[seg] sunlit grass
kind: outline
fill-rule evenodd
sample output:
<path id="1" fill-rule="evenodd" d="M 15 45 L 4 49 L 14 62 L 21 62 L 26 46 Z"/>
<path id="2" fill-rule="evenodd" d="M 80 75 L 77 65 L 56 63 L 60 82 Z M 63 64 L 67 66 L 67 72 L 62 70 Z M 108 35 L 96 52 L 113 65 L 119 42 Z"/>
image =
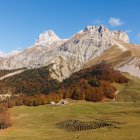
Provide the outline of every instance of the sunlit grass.
<path id="1" fill-rule="evenodd" d="M 75 139 L 86 140 L 122 140 L 128 139 L 127 140 L 135 139 L 139 140 L 140 134 L 139 135 L 140 125 L 140 104 L 136 103 L 95 103 L 89 102 L 79 101 L 77 102 L 73 102 L 67 105 L 63 106 L 53 106 L 45 105 L 47 106 L 30 107 L 24 106 L 18 107 L 14 107 L 14 108 L 10 110 L 12 117 L 13 125 L 12 127 L 5 130 L 0 131 L 0 139 L 3 140 L 9 140 L 13 139 L 16 140 L 20 140 L 24 139 L 29 140 L 71 140 Z M 95 119 L 96 118 L 107 119 L 121 122 L 125 122 L 128 124 L 123 125 L 119 128 L 100 128 L 100 129 L 77 132 L 68 132 L 62 129 L 57 128 L 56 125 L 57 123 L 70 119 L 75 119 L 83 121 L 91 121 Z"/>
<path id="2" fill-rule="evenodd" d="M 114 83 L 113 85 L 120 91 L 118 95 L 117 96 L 117 101 L 126 102 L 140 102 L 140 79 L 130 75 L 126 74 L 125 75 L 130 79 L 129 82 L 126 84 L 120 84 Z"/>

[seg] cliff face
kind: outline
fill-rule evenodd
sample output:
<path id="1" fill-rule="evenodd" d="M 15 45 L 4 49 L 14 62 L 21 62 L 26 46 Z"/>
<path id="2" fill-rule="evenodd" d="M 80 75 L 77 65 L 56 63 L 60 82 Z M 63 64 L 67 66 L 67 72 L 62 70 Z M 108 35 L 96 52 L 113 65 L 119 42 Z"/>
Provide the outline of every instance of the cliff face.
<path id="1" fill-rule="evenodd" d="M 66 39 L 61 39 L 51 30 L 40 35 L 38 39 L 32 47 L 28 48 L 23 51 L 9 57 L 0 60 L 0 69 L 14 69 L 26 67 L 27 68 L 32 68 L 44 66 L 51 65 L 50 69 L 52 77 L 61 81 L 66 78 L 70 76 L 73 72 L 80 70 L 86 64 L 92 60 L 94 61 L 97 57 L 99 57 L 114 46 L 115 45 L 119 48 L 120 52 L 118 53 L 122 53 L 129 50 L 130 48 L 125 47 L 125 45 L 121 42 L 128 44 L 129 44 L 129 38 L 126 33 L 125 33 L 121 31 L 111 31 L 107 28 L 103 26 L 88 26 L 83 30 L 82 30 L 71 37 L 72 38 Z M 119 67 L 120 70 L 124 71 L 128 68 L 123 68 Z M 108 54 L 108 56 L 109 56 L 113 54 Z"/>
<path id="2" fill-rule="evenodd" d="M 73 37 L 68 40 L 58 48 L 57 49 L 59 56 L 60 57 L 56 57 L 50 62 L 53 64 L 52 69 L 51 68 L 53 78 L 56 78 L 60 80 L 65 79 L 65 78 L 70 76 L 71 74 L 72 73 L 81 69 L 85 63 L 86 63 L 92 59 L 94 59 L 99 56 L 105 51 L 112 47 L 116 42 L 118 42 L 113 39 L 118 39 L 124 42 L 129 42 L 129 38 L 128 37 L 124 32 L 118 31 L 111 31 L 106 28 L 103 26 L 89 26 L 84 29 L 73 36 Z"/>

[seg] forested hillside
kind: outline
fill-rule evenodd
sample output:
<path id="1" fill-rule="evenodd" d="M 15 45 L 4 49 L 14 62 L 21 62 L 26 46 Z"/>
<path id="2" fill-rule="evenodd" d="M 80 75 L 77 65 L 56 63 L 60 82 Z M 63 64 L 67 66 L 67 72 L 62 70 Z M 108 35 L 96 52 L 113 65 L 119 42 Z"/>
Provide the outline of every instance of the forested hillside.
<path id="1" fill-rule="evenodd" d="M 82 100 L 84 99 L 89 101 L 93 101 L 95 102 L 103 100 L 104 98 L 108 98 L 113 99 L 115 96 L 115 92 L 118 90 L 113 86 L 110 84 L 114 82 L 117 83 L 127 83 L 129 79 L 124 76 L 118 71 L 113 69 L 110 65 L 103 62 L 101 63 L 93 66 L 87 69 L 81 70 L 70 76 L 68 79 L 64 80 L 62 84 L 63 88 L 61 88 L 61 93 L 63 93 L 64 98 L 70 97 L 69 98 Z"/>
<path id="2" fill-rule="evenodd" d="M 129 80 L 118 71 L 113 69 L 110 65 L 105 63 L 106 62 L 103 62 L 99 64 L 86 69 L 80 70 L 81 71 L 75 73 L 61 83 L 60 82 L 56 80 L 51 78 L 49 69 L 46 67 L 39 68 L 27 70 L 21 73 L 5 79 L 1 81 L 0 82 L 0 93 L 2 94 L 11 93 L 15 95 L 16 94 L 34 95 L 39 94 L 43 94 L 56 93 L 60 94 L 65 98 L 69 98 L 83 100 L 83 99 L 91 101 L 99 101 L 103 99 L 104 98 L 109 98 L 113 99 L 115 95 L 115 91 L 118 90 L 110 84 L 114 82 L 119 83 L 127 83 L 128 81 Z"/>
<path id="3" fill-rule="evenodd" d="M 12 93 L 13 94 L 24 94 L 29 95 L 42 94 L 47 94 L 53 91 L 55 91 L 59 88 L 60 84 L 57 80 L 55 80 L 50 77 L 50 73 L 47 66 L 42 68 L 38 68 L 34 69 L 26 70 L 23 72 L 19 74 L 15 75 L 11 77 L 9 77 L 1 81 L 0 82 L 0 94 Z"/>
<path id="4" fill-rule="evenodd" d="M 27 70 L 21 73 L 7 78 L 0 81 L 0 93 L 3 94 L 11 93 L 12 95 L 10 99 L 5 100 L 1 101 L 0 112 L 0 128 L 6 128 L 10 126 L 11 125 L 10 121 L 10 117 L 8 113 L 7 112 L 7 108 L 10 108 L 14 106 L 19 106 L 24 105 L 31 106 L 35 106 L 47 104 L 53 101 L 56 103 L 60 101 L 63 98 L 69 98 L 77 100 L 84 100 L 96 102 L 101 101 L 105 98 L 114 99 L 115 97 L 115 93 L 117 90 L 111 83 L 115 82 L 116 83 L 127 83 L 129 79 L 124 76 L 118 71 L 113 69 L 110 65 L 105 63 L 106 62 L 103 62 L 99 64 L 87 69 L 80 70 L 80 71 L 75 73 L 61 83 L 60 82 L 56 80 L 51 78 L 49 69 L 46 67 L 39 68 Z"/>
<path id="5" fill-rule="evenodd" d="M 18 70 L 19 70 L 21 69 L 17 69 L 13 70 L 0 70 L 0 77 L 5 76 L 5 75 L 10 73 L 15 72 Z"/>

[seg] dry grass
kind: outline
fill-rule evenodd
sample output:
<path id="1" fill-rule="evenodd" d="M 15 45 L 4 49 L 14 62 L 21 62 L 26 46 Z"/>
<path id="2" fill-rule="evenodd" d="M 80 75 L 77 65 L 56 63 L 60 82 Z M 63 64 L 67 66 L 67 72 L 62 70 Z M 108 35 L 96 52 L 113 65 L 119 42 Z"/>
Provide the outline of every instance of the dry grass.
<path id="1" fill-rule="evenodd" d="M 102 61 L 103 60 L 104 60 L 110 63 L 114 66 L 119 66 L 120 64 L 123 65 L 123 61 L 125 64 L 126 62 L 131 60 L 132 58 L 136 57 L 140 58 L 140 47 L 137 46 L 132 44 L 129 44 L 117 39 L 114 40 L 116 41 L 122 45 L 128 50 L 126 51 L 122 51 L 122 49 L 121 49 L 116 45 L 113 46 L 105 51 L 99 56 L 95 58 L 88 61 L 84 66 L 86 68 L 92 66 L 94 64 L 96 64 Z"/>
<path id="2" fill-rule="evenodd" d="M 122 52 L 123 51 L 116 46 L 112 46 L 112 47 L 104 52 L 99 56 L 94 59 L 92 59 L 85 64 L 84 66 L 85 68 L 90 67 L 93 65 L 98 63 L 102 61 L 103 60 L 104 60 L 110 63 L 114 66 L 117 66 L 115 65 L 119 64 L 124 61 L 127 60 L 132 57 L 131 54 L 131 52 L 130 51 L 126 51 Z"/>
<path id="3" fill-rule="evenodd" d="M 135 140 L 139 140 L 140 136 L 139 130 L 140 130 L 140 103 L 95 103 L 89 102 L 79 101 L 77 102 L 73 102 L 65 106 L 53 106 L 45 105 L 47 106 L 29 107 L 23 106 L 19 107 L 15 107 L 12 109 L 10 111 L 12 115 L 13 126 L 9 129 L 0 131 L 0 140 L 57 140 L 72 140 L 76 139 L 85 140 L 130 140 L 134 139 Z M 84 131 L 73 132 L 69 132 L 62 129 L 56 128 L 56 124 L 63 121 L 71 119 L 78 120 L 83 122 L 92 121 L 96 118 L 106 120 L 111 120 L 119 122 L 125 122 L 128 124 L 123 125 L 119 128 L 113 129 L 115 128 L 109 127 L 110 128 L 105 127 L 103 128 Z"/>
<path id="4" fill-rule="evenodd" d="M 140 79 L 136 77 L 130 75 L 126 73 L 124 75 L 130 79 L 128 83 L 124 84 L 121 84 L 113 83 L 114 86 L 117 87 L 118 91 L 119 89 L 119 94 L 117 96 L 117 101 L 120 102 L 140 102 Z"/>

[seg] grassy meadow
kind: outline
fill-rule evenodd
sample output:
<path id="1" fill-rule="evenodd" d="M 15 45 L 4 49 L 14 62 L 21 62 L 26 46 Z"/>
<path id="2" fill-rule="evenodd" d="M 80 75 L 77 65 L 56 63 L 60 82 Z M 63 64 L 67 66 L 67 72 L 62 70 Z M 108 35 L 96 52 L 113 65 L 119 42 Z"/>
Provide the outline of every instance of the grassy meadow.
<path id="1" fill-rule="evenodd" d="M 87 140 L 139 140 L 140 136 L 139 130 L 140 130 L 140 103 L 95 103 L 80 101 L 75 102 L 73 101 L 67 105 L 61 106 L 52 106 L 48 105 L 35 107 L 26 107 L 28 106 L 15 107 L 10 110 L 12 117 L 13 126 L 5 130 L 0 130 L 0 140 L 25 140 L 23 139 L 30 140 L 72 140 L 74 139 Z M 116 121 L 122 122 L 126 122 L 128 124 L 120 125 L 120 128 L 103 128 L 92 130 L 76 132 L 68 132 L 65 130 L 56 127 L 56 123 L 66 120 L 71 119 L 77 119 L 83 121 L 91 121 L 95 118 L 104 119 L 110 119 Z"/>
<path id="2" fill-rule="evenodd" d="M 121 85 L 117 84 L 114 84 L 118 89 L 120 91 L 115 102 L 106 102 L 96 103 L 83 101 L 79 101 L 69 100 L 69 104 L 60 106 L 54 106 L 48 105 L 33 107 L 29 107 L 25 106 L 15 107 L 10 110 L 12 121 L 12 126 L 9 128 L 4 130 L 0 130 L 0 140 L 58 140 L 78 140 L 76 139 L 83 140 L 140 140 L 140 80 L 136 78 L 129 76 L 130 80 L 129 83 Z M 63 129 L 57 128 L 56 124 L 63 121 L 71 119 L 83 121 L 92 121 L 96 118 L 101 119 L 107 119 L 115 121 L 122 122 L 126 123 L 117 128 L 108 127 L 90 130 L 85 131 L 73 132 L 69 132 Z"/>
<path id="3" fill-rule="evenodd" d="M 125 84 L 120 84 L 114 83 L 113 85 L 119 90 L 119 94 L 117 96 L 117 101 L 120 102 L 140 102 L 140 79 L 130 75 L 126 74 L 124 75 L 129 78 L 129 82 Z"/>

